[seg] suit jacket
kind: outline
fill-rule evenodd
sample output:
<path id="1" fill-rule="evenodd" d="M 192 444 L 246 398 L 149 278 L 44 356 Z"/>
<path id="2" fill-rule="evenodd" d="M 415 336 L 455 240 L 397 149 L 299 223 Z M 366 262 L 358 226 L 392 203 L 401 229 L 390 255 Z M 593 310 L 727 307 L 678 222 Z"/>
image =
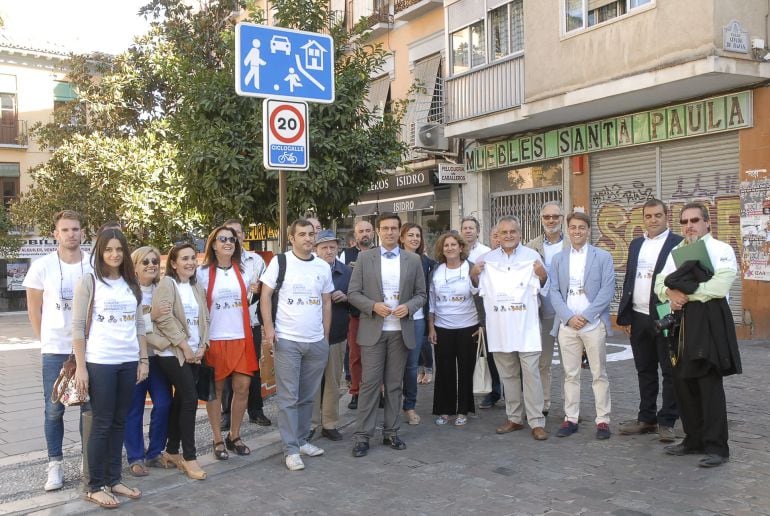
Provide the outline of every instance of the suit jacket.
<path id="1" fill-rule="evenodd" d="M 357 338 L 360 346 L 374 346 L 381 336 L 384 319 L 372 311 L 375 303 L 384 301 L 382 283 L 380 246 L 359 253 L 348 288 L 348 302 L 360 310 L 360 323 Z M 404 304 L 408 307 L 409 315 L 400 319 L 403 338 L 406 348 L 413 349 L 416 345 L 413 315 L 417 310 L 425 305 L 427 299 L 422 261 L 418 255 L 401 249 L 400 258 L 399 304 Z"/>
<path id="2" fill-rule="evenodd" d="M 636 274 L 637 270 L 639 253 L 644 242 L 644 236 L 633 239 L 630 244 L 621 298 L 618 309 L 617 320 L 618 325 L 631 325 L 633 318 L 633 304 L 632 300 Z M 654 292 L 655 276 L 662 270 L 671 251 L 677 244 L 683 240 L 683 237 L 670 231 L 664 243 L 655 265 L 653 279 L 650 294 L 650 311 L 649 315 L 656 319 L 658 318 L 655 306 L 661 302 Z"/>
<path id="3" fill-rule="evenodd" d="M 168 301 L 172 307 L 172 311 L 153 320 L 155 328 L 151 338 L 148 338 L 148 344 L 157 350 L 162 351 L 170 347 L 174 354 L 178 359 L 181 366 L 184 362 L 184 354 L 178 346 L 182 341 L 186 341 L 190 336 L 190 332 L 181 298 L 173 278 L 167 276 L 161 279 L 153 296 L 152 302 L 154 307 Z M 198 306 L 198 314 L 199 324 L 198 329 L 200 338 L 199 349 L 206 349 L 209 344 L 209 315 L 205 293 L 199 282 L 192 286 Z"/>
<path id="4" fill-rule="evenodd" d="M 526 243 L 526 247 L 533 249 L 539 253 L 544 264 L 545 264 L 544 235 L 540 235 Z M 569 249 L 571 245 L 569 237 L 566 233 L 562 233 L 562 250 Z"/>
<path id="5" fill-rule="evenodd" d="M 598 316 L 605 326 L 608 335 L 612 335 L 610 316 L 610 304 L 614 296 L 615 286 L 615 275 L 612 257 L 609 252 L 586 243 L 586 260 L 584 278 L 584 291 L 591 305 L 581 314 L 591 322 Z M 560 324 L 565 323 L 575 314 L 567 307 L 567 297 L 569 289 L 569 273 L 571 248 L 555 255 L 552 266 L 551 286 L 549 292 L 551 302 L 556 312 L 553 329 L 550 335 L 557 336 Z"/>

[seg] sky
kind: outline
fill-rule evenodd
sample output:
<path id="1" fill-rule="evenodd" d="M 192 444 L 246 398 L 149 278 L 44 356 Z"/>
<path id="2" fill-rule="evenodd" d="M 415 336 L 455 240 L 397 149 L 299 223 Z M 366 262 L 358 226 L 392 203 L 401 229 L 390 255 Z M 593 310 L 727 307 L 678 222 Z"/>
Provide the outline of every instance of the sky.
<path id="1" fill-rule="evenodd" d="M 143 18 L 137 15 L 139 8 L 150 2 L 147 0 L 0 0 L 0 15 L 5 23 L 5 29 L 11 34 L 20 36 L 26 41 L 33 41 L 42 45 L 49 42 L 76 52 L 98 51 L 115 54 L 121 53 L 132 43 L 133 36 L 143 34 L 149 28 L 149 23 Z"/>

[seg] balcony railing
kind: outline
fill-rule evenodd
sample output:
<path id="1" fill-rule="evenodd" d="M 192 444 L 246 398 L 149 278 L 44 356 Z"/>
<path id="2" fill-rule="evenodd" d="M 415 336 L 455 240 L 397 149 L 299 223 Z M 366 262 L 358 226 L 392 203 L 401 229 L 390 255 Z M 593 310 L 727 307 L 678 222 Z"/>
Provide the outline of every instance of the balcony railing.
<path id="1" fill-rule="evenodd" d="M 395 19 L 405 21 L 409 21 L 420 16 L 426 12 L 435 8 L 439 8 L 443 9 L 443 0 L 397 0 L 394 4 L 394 11 Z"/>
<path id="2" fill-rule="evenodd" d="M 367 17 L 366 22 L 366 27 L 371 28 L 378 24 L 383 23 L 390 23 L 390 12 L 388 2 L 378 5 L 374 5 L 372 14 Z"/>
<path id="3" fill-rule="evenodd" d="M 0 145 L 27 146 L 28 142 L 27 125 L 27 121 L 23 120 L 15 120 L 17 121 L 0 123 Z"/>
<path id="4" fill-rule="evenodd" d="M 445 79 L 446 117 L 446 123 L 456 122 L 520 106 L 523 100 L 524 90 L 524 56 L 518 56 L 501 62 L 497 62 L 479 69 L 458 76 Z"/>

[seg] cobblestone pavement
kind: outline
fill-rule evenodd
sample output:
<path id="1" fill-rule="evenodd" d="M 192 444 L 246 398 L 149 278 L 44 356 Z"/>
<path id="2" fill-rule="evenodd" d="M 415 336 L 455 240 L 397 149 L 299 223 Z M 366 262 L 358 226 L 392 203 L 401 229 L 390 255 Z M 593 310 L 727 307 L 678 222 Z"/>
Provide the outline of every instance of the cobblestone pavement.
<path id="1" fill-rule="evenodd" d="M 126 482 L 144 490 L 143 500 L 125 502 L 117 512 L 123 514 L 357 514 L 609 514 L 618 515 L 731 514 L 770 514 L 770 461 L 767 369 L 770 364 L 770 343 L 741 343 L 745 374 L 726 378 L 731 454 L 730 462 L 716 469 L 697 468 L 698 456 L 674 457 L 665 455 L 655 435 L 625 436 L 614 434 L 609 441 L 595 441 L 592 422 L 594 414 L 589 375 L 583 374 L 583 421 L 577 434 L 561 440 L 554 435 L 562 417 L 559 367 L 554 368 L 554 401 L 546 424 L 552 438 L 541 443 L 533 440 L 528 430 L 497 436 L 493 430 L 506 418 L 502 406 L 480 411 L 465 427 L 437 427 L 430 416 L 432 386 L 420 386 L 417 410 L 424 418 L 419 426 L 402 425 L 400 434 L 409 446 L 406 451 L 393 451 L 374 440 L 368 457 L 356 459 L 351 456 L 353 411 L 342 410 L 344 441 L 336 443 L 320 438 L 314 442 L 327 450 L 323 457 L 305 459 L 306 471 L 290 472 L 284 468 L 277 431 L 246 425 L 243 437 L 253 450 L 253 456 L 214 462 L 204 412 L 199 412 L 198 431 L 202 464 L 210 477 L 201 483 L 189 480 L 175 470 L 154 470 L 145 479 L 126 478 Z M 62 491 L 44 494 L 40 486 L 44 480 L 45 453 L 13 455 L 0 459 L 0 513 L 75 514 L 100 510 L 82 499 L 76 479 L 77 444 L 68 447 L 68 483 Z M 613 403 L 613 433 L 620 421 L 635 418 L 638 399 L 635 371 L 625 342 L 616 337 L 608 367 Z M 5 404 L 0 401 L 0 428 L 8 419 Z M 275 405 L 268 399 L 268 415 L 275 415 Z M 9 352 L 0 350 L 3 365 Z M 341 406 L 345 406 L 349 396 L 343 396 Z"/>

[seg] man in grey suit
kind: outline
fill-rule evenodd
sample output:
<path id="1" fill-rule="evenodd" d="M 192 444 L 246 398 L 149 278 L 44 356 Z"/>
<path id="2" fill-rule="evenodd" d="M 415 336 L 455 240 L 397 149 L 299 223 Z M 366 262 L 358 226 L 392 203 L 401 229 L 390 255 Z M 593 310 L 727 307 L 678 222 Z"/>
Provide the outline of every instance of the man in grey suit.
<path id="1" fill-rule="evenodd" d="M 571 213 L 567 219 L 570 248 L 555 255 L 552 264 L 551 284 L 549 290 L 550 299 L 556 314 L 552 334 L 558 338 L 564 372 L 564 403 L 565 419 L 557 433 L 557 437 L 567 437 L 577 431 L 580 405 L 580 379 L 582 354 L 585 349 L 593 379 L 592 384 L 596 410 L 596 439 L 609 439 L 611 434 L 609 427 L 611 406 L 609 383 L 606 368 L 606 336 L 611 334 L 610 313 L 609 306 L 614 296 L 615 276 L 612 257 L 606 250 L 598 249 L 587 243 L 590 229 L 590 220 L 586 213 Z"/>
<path id="2" fill-rule="evenodd" d="M 420 258 L 415 254 L 401 250 L 398 245 L 401 222 L 397 214 L 386 213 L 377 218 L 376 229 L 381 246 L 360 253 L 349 284 L 348 301 L 362 312 L 357 336 L 361 352 L 362 376 L 359 397 L 353 457 L 364 457 L 369 450 L 369 439 L 374 436 L 379 397 L 380 385 L 384 384 L 385 413 L 383 427 L 383 443 L 397 450 L 405 450 L 406 444 L 397 436 L 403 377 L 408 353 L 416 344 L 412 315 L 426 303 L 425 281 Z"/>

